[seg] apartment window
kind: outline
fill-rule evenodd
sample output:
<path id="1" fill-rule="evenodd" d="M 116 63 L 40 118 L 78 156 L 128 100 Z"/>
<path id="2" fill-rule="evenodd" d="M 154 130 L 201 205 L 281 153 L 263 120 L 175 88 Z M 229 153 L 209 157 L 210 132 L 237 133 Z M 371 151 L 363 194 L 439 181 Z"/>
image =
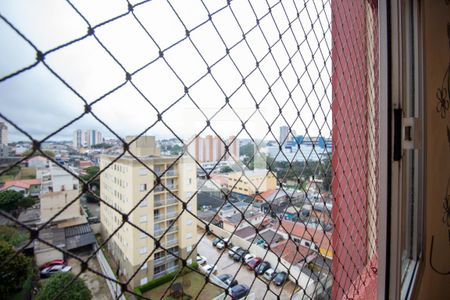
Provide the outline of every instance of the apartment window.
<path id="1" fill-rule="evenodd" d="M 161 275 L 161 272 L 162 274 L 165 270 L 165 266 L 157 266 L 155 267 L 154 268 L 154 274 L 157 275 Z"/>
<path id="2" fill-rule="evenodd" d="M 192 237 L 192 233 L 190 232 L 189 232 L 186 234 L 186 238 L 189 239 L 193 238 Z"/>
<path id="3" fill-rule="evenodd" d="M 147 223 L 147 215 L 141 215 L 140 218 L 140 223 Z"/>
<path id="4" fill-rule="evenodd" d="M 154 210 L 154 220 L 159 220 L 161 216 L 160 214 L 160 210 Z"/>
<path id="5" fill-rule="evenodd" d="M 164 251 L 160 251 L 162 252 L 158 252 L 154 254 L 154 258 L 155 260 L 158 259 L 163 258 L 165 255 Z"/>
<path id="6" fill-rule="evenodd" d="M 140 285 L 146 284 L 148 282 L 148 278 L 147 277 L 143 277 L 145 278 L 140 279 Z"/>
<path id="7" fill-rule="evenodd" d="M 140 192 L 145 192 L 147 189 L 147 184 L 140 184 Z"/>
<path id="8" fill-rule="evenodd" d="M 187 219 L 186 221 L 186 225 L 190 225 L 193 224 L 193 220 L 191 219 Z"/>
<path id="9" fill-rule="evenodd" d="M 147 198 L 146 198 L 142 200 L 139 205 L 141 207 L 147 207 L 148 203 L 148 202 Z"/>
<path id="10" fill-rule="evenodd" d="M 145 254 L 147 253 L 147 247 L 142 247 L 140 248 L 139 249 L 139 254 L 142 254 L 140 255 Z"/>
<path id="11" fill-rule="evenodd" d="M 191 252 L 192 250 L 192 245 L 188 245 L 186 248 L 187 253 L 188 252 Z"/>
<path id="12" fill-rule="evenodd" d="M 140 239 L 145 239 L 147 236 L 145 233 L 140 231 L 139 236 Z"/>
<path id="13" fill-rule="evenodd" d="M 139 174 L 140 176 L 144 176 L 148 174 L 149 171 L 145 168 L 143 167 L 141 168 L 139 168 Z"/>
<path id="14" fill-rule="evenodd" d="M 146 270 L 148 267 L 148 262 L 145 262 L 140 269 L 141 270 Z"/>

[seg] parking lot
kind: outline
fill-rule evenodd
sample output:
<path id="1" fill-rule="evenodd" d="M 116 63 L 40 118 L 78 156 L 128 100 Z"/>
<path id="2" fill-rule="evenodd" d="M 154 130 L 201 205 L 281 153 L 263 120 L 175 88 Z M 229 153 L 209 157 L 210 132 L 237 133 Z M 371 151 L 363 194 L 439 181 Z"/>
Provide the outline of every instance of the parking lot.
<path id="1" fill-rule="evenodd" d="M 281 299 L 289 299 L 292 297 L 295 286 L 296 285 L 288 280 L 281 288 L 272 283 L 269 284 L 262 276 L 257 276 L 254 272 L 247 269 L 247 266 L 233 260 L 228 254 L 228 250 L 220 250 L 212 246 L 212 240 L 216 237 L 212 236 L 204 236 L 199 242 L 197 249 L 198 253 L 206 258 L 208 264 L 213 265 L 217 262 L 217 271 L 216 275 L 225 274 L 229 274 L 233 275 L 237 274 L 236 278 L 239 284 L 245 284 L 251 288 L 251 293 L 254 293 L 255 299 L 277 299 L 279 294 Z M 203 233 L 199 233 L 199 237 L 201 237 Z"/>

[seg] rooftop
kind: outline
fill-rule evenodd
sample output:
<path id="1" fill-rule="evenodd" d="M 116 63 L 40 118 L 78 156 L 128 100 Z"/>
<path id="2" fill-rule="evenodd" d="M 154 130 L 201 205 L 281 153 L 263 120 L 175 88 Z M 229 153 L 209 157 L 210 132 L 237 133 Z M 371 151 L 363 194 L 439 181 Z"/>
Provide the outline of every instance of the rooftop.
<path id="1" fill-rule="evenodd" d="M 282 220 L 279 230 L 282 230 L 291 235 L 299 238 L 314 242 L 316 244 L 321 248 L 326 249 L 331 249 L 331 232 L 326 232 L 319 228 L 313 228 L 305 226 L 302 222 L 294 222 L 286 220 Z"/>
<path id="2" fill-rule="evenodd" d="M 271 248 L 272 252 L 281 257 L 289 263 L 293 264 L 297 264 L 303 260 L 308 256 L 314 252 L 311 249 L 297 244 L 291 240 L 286 240 Z"/>
<path id="3" fill-rule="evenodd" d="M 27 189 L 31 187 L 33 185 L 37 185 L 41 184 L 41 180 L 39 179 L 22 179 L 24 180 L 20 180 L 6 181 L 4 185 L 0 189 L 0 190 L 4 190 L 14 186 L 17 187 L 19 187 Z"/>

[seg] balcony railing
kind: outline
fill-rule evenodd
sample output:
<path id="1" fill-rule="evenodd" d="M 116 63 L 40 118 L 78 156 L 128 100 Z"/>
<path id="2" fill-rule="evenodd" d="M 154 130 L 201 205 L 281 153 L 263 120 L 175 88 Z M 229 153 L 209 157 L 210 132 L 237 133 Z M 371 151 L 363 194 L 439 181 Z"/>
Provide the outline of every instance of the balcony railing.
<path id="1" fill-rule="evenodd" d="M 166 261 L 166 256 L 165 256 L 158 258 L 154 259 L 153 264 L 156 265 L 160 265 L 165 263 Z"/>
<path id="2" fill-rule="evenodd" d="M 159 201 L 154 201 L 154 207 L 159 207 L 164 205 L 164 201 L 162 200 L 157 200 Z"/>
<path id="3" fill-rule="evenodd" d="M 173 226 L 168 229 L 168 233 L 178 231 L 178 226 L 175 225 Z"/>
<path id="4" fill-rule="evenodd" d="M 171 246 L 177 244 L 178 244 L 178 239 L 168 239 L 165 244 L 167 246 Z"/>
<path id="5" fill-rule="evenodd" d="M 166 200 L 166 205 L 168 205 L 177 204 L 178 202 L 178 201 L 175 197 L 171 196 L 172 197 L 168 197 Z"/>
<path id="6" fill-rule="evenodd" d="M 169 184 L 171 185 L 166 185 L 169 190 L 176 190 L 177 188 L 177 184 Z"/>
<path id="7" fill-rule="evenodd" d="M 166 219 L 174 218 L 174 217 L 178 216 L 178 212 L 176 211 L 172 212 L 168 212 L 166 215 Z"/>
<path id="8" fill-rule="evenodd" d="M 174 271 L 178 269 L 180 267 L 177 265 L 170 267 L 166 269 L 166 273 L 167 271 L 169 273 Z"/>
<path id="9" fill-rule="evenodd" d="M 165 189 L 161 186 L 159 185 L 155 187 L 154 192 L 163 192 Z"/>
<path id="10" fill-rule="evenodd" d="M 168 177 L 172 177 L 177 176 L 177 172 L 174 170 L 169 170 L 164 174 Z"/>
<path id="11" fill-rule="evenodd" d="M 164 232 L 166 230 L 163 228 L 159 228 L 161 229 L 154 229 L 154 236 L 157 237 L 161 236 Z"/>

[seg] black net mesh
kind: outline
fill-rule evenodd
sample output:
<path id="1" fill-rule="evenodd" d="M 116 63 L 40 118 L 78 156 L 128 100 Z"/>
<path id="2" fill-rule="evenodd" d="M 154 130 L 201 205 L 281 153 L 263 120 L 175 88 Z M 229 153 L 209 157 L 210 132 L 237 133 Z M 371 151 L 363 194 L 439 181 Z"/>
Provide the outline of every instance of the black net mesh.
<path id="1" fill-rule="evenodd" d="M 194 299 L 241 299 L 299 299 L 373 298 L 376 284 L 377 254 L 377 63 L 377 10 L 371 1 L 200 1 L 122 1 L 108 2 L 0 3 L 0 36 L 5 53 L 1 59 L 0 86 L 3 107 L 0 113 L 10 141 L 2 141 L 1 175 L 3 229 L 10 226 L 26 237 L 1 259 L 1 272 L 24 254 L 33 258 L 33 267 L 54 259 L 64 259 L 74 275 L 49 298 L 58 299 L 70 293 L 70 287 L 82 278 L 94 298 Z M 38 279 L 50 275 L 36 268 L 30 278 L 35 292 L 41 293 L 49 279 Z M 35 200 L 34 206 L 18 204 L 6 190 L 20 191 Z"/>

